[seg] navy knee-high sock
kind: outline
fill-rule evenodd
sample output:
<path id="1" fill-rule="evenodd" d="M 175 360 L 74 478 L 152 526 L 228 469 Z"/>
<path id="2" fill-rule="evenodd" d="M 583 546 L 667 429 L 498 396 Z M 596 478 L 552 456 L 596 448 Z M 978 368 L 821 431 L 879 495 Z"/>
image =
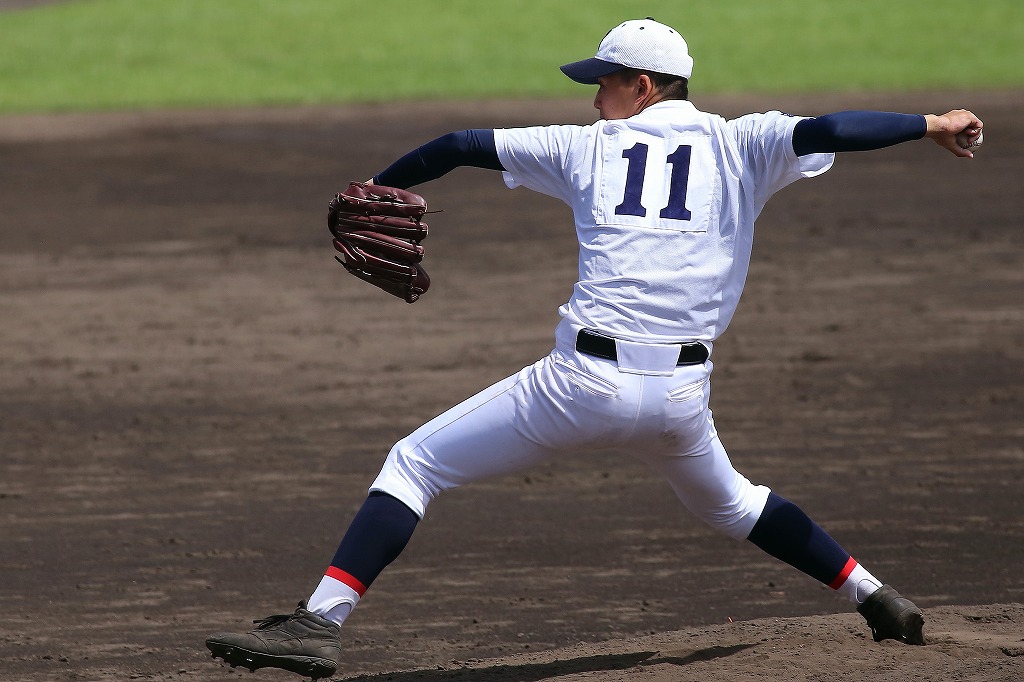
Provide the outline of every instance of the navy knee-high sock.
<path id="1" fill-rule="evenodd" d="M 360 594 L 364 593 L 386 566 L 396 559 L 406 546 L 420 519 L 411 509 L 394 497 L 382 492 L 375 491 L 370 493 L 351 523 L 341 542 L 327 571 L 328 575 L 345 583 Z"/>
<path id="2" fill-rule="evenodd" d="M 829 535 L 805 514 L 798 506 L 774 493 L 770 494 L 764 510 L 748 536 L 748 540 L 770 555 L 794 567 L 836 590 L 849 573 L 851 566 L 855 564 L 850 555 Z"/>

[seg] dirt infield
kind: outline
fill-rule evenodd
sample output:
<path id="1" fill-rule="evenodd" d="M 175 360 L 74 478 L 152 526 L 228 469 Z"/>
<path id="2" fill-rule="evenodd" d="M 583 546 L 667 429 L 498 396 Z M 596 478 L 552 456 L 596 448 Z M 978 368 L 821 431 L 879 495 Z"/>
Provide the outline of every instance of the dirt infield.
<path id="1" fill-rule="evenodd" d="M 226 680 L 241 675 L 208 659 L 202 640 L 211 631 L 245 627 L 251 618 L 288 611 L 314 587 L 391 443 L 444 409 L 546 353 L 577 264 L 570 218 L 562 205 L 524 190 L 508 191 L 495 172 L 462 169 L 422 189 L 433 207 L 427 262 L 434 284 L 423 300 L 411 307 L 348 276 L 335 264 L 323 219 L 327 199 L 350 179 L 365 178 L 406 150 L 450 129 L 593 120 L 586 101 L 451 104 L 0 118 L 0 629 L 0 672 L 5 680 Z M 926 608 L 928 647 L 873 644 L 857 615 L 835 595 L 748 545 L 718 537 L 685 514 L 665 484 L 613 452 L 570 460 L 453 492 L 435 504 L 404 555 L 378 580 L 346 627 L 346 656 L 338 680 L 379 673 L 394 681 L 653 680 L 1018 680 L 1024 678 L 1024 425 L 1024 328 L 1020 169 L 1024 155 L 1023 92 L 808 98 L 697 98 L 697 105 L 729 115 L 775 108 L 809 115 L 846 107 L 934 112 L 967 105 L 986 121 L 986 145 L 973 162 L 959 161 L 928 142 L 843 157 L 826 176 L 785 189 L 762 214 L 748 286 L 732 328 L 715 348 L 715 412 L 723 438 L 741 472 L 798 502 L 872 570 Z M 259 679 L 292 679 L 287 674 L 261 670 Z"/>

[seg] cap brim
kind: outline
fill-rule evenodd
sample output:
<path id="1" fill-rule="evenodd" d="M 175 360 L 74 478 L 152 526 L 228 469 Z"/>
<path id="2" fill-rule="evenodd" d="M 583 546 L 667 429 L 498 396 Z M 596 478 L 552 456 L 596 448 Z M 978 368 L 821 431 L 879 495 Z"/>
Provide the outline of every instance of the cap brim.
<path id="1" fill-rule="evenodd" d="M 578 83 L 592 85 L 597 84 L 600 77 L 605 76 L 625 68 L 621 65 L 599 59 L 595 57 L 567 64 L 560 67 L 561 71 L 567 76 Z"/>

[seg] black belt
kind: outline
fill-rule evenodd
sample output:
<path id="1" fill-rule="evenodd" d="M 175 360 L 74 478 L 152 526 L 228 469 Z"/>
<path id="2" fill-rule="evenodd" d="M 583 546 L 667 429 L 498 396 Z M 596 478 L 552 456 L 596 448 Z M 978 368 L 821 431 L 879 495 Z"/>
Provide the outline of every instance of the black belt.
<path id="1" fill-rule="evenodd" d="M 576 343 L 576 350 L 582 353 L 611 360 L 617 360 L 615 339 L 582 328 L 578 333 Z M 681 345 L 677 366 L 702 364 L 706 362 L 709 356 L 708 348 L 700 343 L 695 342 Z"/>

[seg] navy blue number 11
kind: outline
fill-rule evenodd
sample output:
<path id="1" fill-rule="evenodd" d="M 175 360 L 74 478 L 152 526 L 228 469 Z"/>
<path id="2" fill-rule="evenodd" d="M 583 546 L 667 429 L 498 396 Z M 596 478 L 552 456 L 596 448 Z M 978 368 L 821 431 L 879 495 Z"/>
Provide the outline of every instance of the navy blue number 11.
<path id="1" fill-rule="evenodd" d="M 628 162 L 623 202 L 615 208 L 615 214 L 645 217 L 647 212 L 641 201 L 647 159 L 649 148 L 647 144 L 638 142 L 628 149 L 623 151 L 622 155 Z M 667 157 L 667 164 L 672 166 L 668 203 L 659 214 L 661 218 L 689 221 L 692 213 L 685 207 L 692 146 L 688 145 L 681 145 Z"/>

